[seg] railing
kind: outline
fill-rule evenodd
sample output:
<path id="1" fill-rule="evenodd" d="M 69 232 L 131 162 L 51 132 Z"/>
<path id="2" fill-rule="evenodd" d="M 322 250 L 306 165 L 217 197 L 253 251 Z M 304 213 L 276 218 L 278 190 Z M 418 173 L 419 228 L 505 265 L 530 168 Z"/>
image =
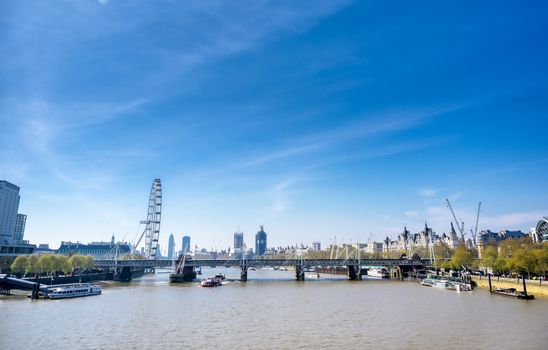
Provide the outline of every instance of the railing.
<path id="1" fill-rule="evenodd" d="M 312 267 L 340 267 L 360 265 L 361 266 L 419 266 L 430 265 L 430 259 L 418 259 L 414 260 L 406 259 L 360 259 L 360 261 L 353 259 L 308 259 L 302 260 L 298 258 L 292 259 L 246 259 L 244 264 L 248 267 L 267 267 L 290 266 L 298 266 L 302 264 Z M 100 267 L 135 267 L 139 268 L 162 267 L 172 267 L 172 260 L 95 260 L 95 266 Z M 242 266 L 242 260 L 232 259 L 194 259 L 185 261 L 185 266 L 192 266 L 196 267 L 205 266 L 217 266 L 238 267 Z"/>

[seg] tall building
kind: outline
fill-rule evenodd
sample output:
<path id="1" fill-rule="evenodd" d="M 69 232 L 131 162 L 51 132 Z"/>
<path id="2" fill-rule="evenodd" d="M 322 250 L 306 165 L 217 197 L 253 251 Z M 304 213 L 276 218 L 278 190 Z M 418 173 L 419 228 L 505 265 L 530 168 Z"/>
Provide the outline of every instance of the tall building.
<path id="1" fill-rule="evenodd" d="M 312 246 L 313 250 L 320 251 L 321 249 L 321 243 L 317 241 L 313 242 L 312 241 Z"/>
<path id="2" fill-rule="evenodd" d="M 19 245 L 23 244 L 24 233 L 26 224 L 26 220 L 27 216 L 24 214 L 17 214 L 15 231 L 14 240 L 14 244 L 19 244 Z"/>
<path id="3" fill-rule="evenodd" d="M 243 247 L 244 238 L 243 237 L 243 232 L 235 232 L 234 235 L 234 249 L 240 249 L 240 251 Z"/>
<path id="4" fill-rule="evenodd" d="M 262 225 L 261 224 L 260 228 L 255 237 L 255 251 L 257 255 L 262 255 L 266 252 L 267 244 L 267 235 Z"/>
<path id="5" fill-rule="evenodd" d="M 190 252 L 190 248 L 191 240 L 190 236 L 183 236 L 182 241 L 182 254 L 186 254 Z"/>
<path id="6" fill-rule="evenodd" d="M 20 198 L 19 192 L 20 188 L 13 184 L 1 179 L 0 184 L 0 245 L 13 245 L 17 222 L 17 217 Z"/>
<path id="7" fill-rule="evenodd" d="M 235 232 L 234 235 L 234 256 L 237 258 L 241 258 L 243 250 L 244 240 L 243 236 L 243 232 Z"/>
<path id="8" fill-rule="evenodd" d="M 168 242 L 168 251 L 167 256 L 169 259 L 173 259 L 175 250 L 175 242 L 173 234 L 170 234 Z"/>

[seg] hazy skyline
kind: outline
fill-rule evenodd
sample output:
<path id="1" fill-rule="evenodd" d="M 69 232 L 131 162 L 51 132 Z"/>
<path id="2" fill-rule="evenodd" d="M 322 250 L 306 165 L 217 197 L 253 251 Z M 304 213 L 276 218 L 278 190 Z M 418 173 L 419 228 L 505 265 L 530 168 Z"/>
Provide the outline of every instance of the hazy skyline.
<path id="1" fill-rule="evenodd" d="M 339 241 L 378 239 L 399 234 L 405 225 L 414 233 L 422 229 L 425 221 L 439 233 L 449 231 L 451 216 L 444 199 L 450 198 L 458 216 L 464 220 L 467 233 L 473 227 L 478 201 L 484 203 L 479 229 L 528 229 L 548 213 L 548 139 L 545 134 L 548 126 L 548 3 L 484 2 L 300 1 L 209 2 L 135 1 L 7 1 L 0 3 L 0 136 L 0 177 L 21 187 L 20 213 L 28 214 L 25 240 L 57 246 L 62 241 L 108 241 L 112 235 L 130 241 L 137 240 L 139 221 L 144 219 L 152 179 L 161 178 L 165 197 L 159 245 L 165 250 L 170 232 L 179 246 L 184 233 L 199 247 L 223 249 L 232 244 L 233 232 L 240 228 L 249 247 L 260 225 L 264 225 L 269 246 L 321 242 L 324 247 L 335 235 Z"/>

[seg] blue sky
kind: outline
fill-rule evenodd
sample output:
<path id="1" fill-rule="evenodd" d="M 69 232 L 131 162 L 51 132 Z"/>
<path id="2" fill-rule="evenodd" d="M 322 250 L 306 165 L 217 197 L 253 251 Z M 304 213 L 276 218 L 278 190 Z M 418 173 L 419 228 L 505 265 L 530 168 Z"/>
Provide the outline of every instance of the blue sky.
<path id="1" fill-rule="evenodd" d="M 143 218 L 152 179 L 161 177 L 165 191 L 161 243 L 165 249 L 169 233 L 190 235 L 200 247 L 222 249 L 232 243 L 232 233 L 240 226 L 248 246 L 261 223 L 269 235 L 269 245 L 339 241 L 378 239 L 400 232 L 404 224 L 414 232 L 422 229 L 425 219 L 439 233 L 449 230 L 451 216 L 444 199 L 449 197 L 468 230 L 473 225 L 478 200 L 484 205 L 479 229 L 529 229 L 543 215 L 548 215 L 548 137 L 548 5 L 544 3 L 448 1 L 415 2 L 399 1 L 223 1 L 5 1 L 0 4 L 0 177 L 22 186 L 20 211 L 28 214 L 26 237 L 35 243 L 46 242 L 108 240 L 111 234 L 134 241 Z"/>

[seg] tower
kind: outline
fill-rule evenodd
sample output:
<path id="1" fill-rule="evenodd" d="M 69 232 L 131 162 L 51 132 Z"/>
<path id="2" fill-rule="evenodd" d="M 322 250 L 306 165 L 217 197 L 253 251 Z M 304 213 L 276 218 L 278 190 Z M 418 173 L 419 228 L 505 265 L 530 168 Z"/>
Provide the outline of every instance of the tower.
<path id="1" fill-rule="evenodd" d="M 19 187 L 9 182 L 2 180 L 0 183 L 0 245 L 12 245 L 16 243 L 15 237 L 17 222 L 18 209 L 20 200 Z"/>
<path id="2" fill-rule="evenodd" d="M 255 251 L 257 255 L 262 255 L 266 252 L 267 242 L 267 235 L 265 231 L 264 230 L 263 225 L 261 225 L 260 228 L 255 237 Z"/>
<path id="3" fill-rule="evenodd" d="M 175 242 L 174 237 L 172 232 L 169 237 L 168 244 L 168 251 L 167 255 L 168 259 L 173 259 L 174 255 Z"/>

